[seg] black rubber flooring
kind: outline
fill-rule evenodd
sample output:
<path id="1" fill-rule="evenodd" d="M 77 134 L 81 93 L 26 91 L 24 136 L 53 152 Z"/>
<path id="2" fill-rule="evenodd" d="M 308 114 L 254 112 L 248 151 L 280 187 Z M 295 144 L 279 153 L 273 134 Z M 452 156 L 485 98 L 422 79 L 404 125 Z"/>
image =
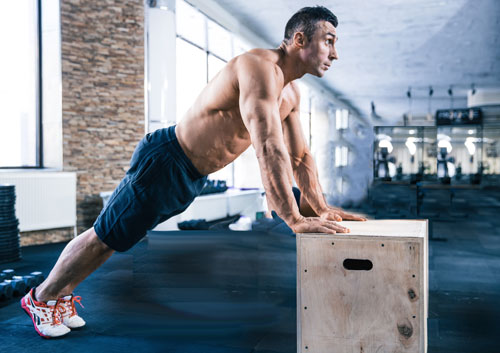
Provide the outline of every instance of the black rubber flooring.
<path id="1" fill-rule="evenodd" d="M 147 352 L 295 352 L 296 282 L 295 238 L 288 236 L 254 232 L 232 232 L 184 231 L 151 234 L 127 253 L 116 253 L 99 269 L 77 288 L 76 294 L 82 296 L 82 304 L 86 307 L 78 311 L 87 322 L 87 326 L 79 331 L 73 331 L 62 339 L 44 340 L 36 334 L 28 317 L 20 308 L 17 301 L 1 302 L 0 321 L 1 352 L 31 351 L 35 346 L 37 352 L 52 351 L 85 352 L 93 351 L 122 352 L 136 351 Z M 11 264 L 4 264 L 1 268 L 14 268 L 18 274 L 26 274 L 34 270 L 40 270 L 47 274 L 65 244 L 56 244 L 23 248 L 23 261 Z"/>
<path id="2" fill-rule="evenodd" d="M 78 310 L 87 322 L 87 326 L 60 339 L 44 340 L 35 333 L 30 320 L 19 307 L 18 299 L 0 303 L 0 352 L 124 352 L 269 353 L 296 352 L 296 265 L 295 238 L 288 235 L 262 232 L 198 231 L 152 233 L 128 253 L 117 253 L 77 288 L 76 294 L 82 296 L 83 309 Z M 434 241 L 430 241 L 429 288 L 428 352 L 479 353 L 500 352 L 497 336 L 500 329 L 500 193 L 491 191 L 457 194 L 452 210 L 446 207 L 447 193 L 438 191 L 426 196 L 422 212 L 432 215 L 432 229 Z M 371 201 L 362 209 L 374 218 L 416 218 L 411 207 L 411 191 L 401 188 L 397 190 L 375 190 Z M 48 273 L 65 244 L 23 247 L 23 260 L 12 264 L 2 264 L 0 268 L 13 268 L 21 275 L 37 270 Z"/>

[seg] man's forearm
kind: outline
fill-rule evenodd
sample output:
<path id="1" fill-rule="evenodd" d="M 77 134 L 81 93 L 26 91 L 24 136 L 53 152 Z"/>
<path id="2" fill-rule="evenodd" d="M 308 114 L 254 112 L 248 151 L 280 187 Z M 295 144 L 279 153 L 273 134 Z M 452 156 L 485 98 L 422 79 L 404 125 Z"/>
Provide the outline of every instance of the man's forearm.
<path id="1" fill-rule="evenodd" d="M 327 208 L 327 203 L 324 197 L 318 177 L 317 169 L 314 160 L 310 154 L 306 153 L 300 162 L 294 170 L 294 174 L 295 180 L 304 197 L 311 207 L 318 215 Z"/>
<path id="2" fill-rule="evenodd" d="M 256 151 L 261 173 L 262 182 L 266 191 L 266 197 L 271 208 L 288 224 L 296 222 L 301 216 L 291 188 L 292 182 L 292 171 L 289 156 L 285 148 L 280 148 L 279 144 L 264 143 L 263 147 Z"/>

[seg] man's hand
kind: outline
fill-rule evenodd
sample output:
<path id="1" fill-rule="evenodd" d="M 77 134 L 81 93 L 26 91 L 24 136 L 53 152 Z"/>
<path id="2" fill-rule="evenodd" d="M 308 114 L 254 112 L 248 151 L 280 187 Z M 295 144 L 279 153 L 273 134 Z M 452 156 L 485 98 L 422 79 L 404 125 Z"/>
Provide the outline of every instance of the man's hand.
<path id="1" fill-rule="evenodd" d="M 302 217 L 296 221 L 292 224 L 288 224 L 294 233 L 327 233 L 331 234 L 340 233 L 347 233 L 351 230 L 340 225 L 333 221 L 321 219 L 320 217 Z"/>
<path id="2" fill-rule="evenodd" d="M 344 212 L 341 208 L 331 207 L 333 206 L 327 206 L 327 208 L 320 213 L 319 216 L 322 220 L 339 221 L 347 220 L 354 221 L 366 221 L 366 219 L 362 217 Z"/>

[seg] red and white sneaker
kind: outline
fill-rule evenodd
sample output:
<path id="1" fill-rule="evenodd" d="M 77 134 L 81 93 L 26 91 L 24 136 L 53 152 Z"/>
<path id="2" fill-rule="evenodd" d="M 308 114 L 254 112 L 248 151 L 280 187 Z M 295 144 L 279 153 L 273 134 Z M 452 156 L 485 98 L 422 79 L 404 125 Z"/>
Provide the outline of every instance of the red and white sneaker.
<path id="1" fill-rule="evenodd" d="M 33 287 L 21 300 L 21 306 L 24 310 L 31 318 L 34 325 L 35 329 L 39 335 L 45 338 L 51 338 L 63 336 L 72 331 L 61 322 L 61 312 L 62 305 L 60 300 L 51 300 L 46 303 L 34 300 L 33 295 Z"/>
<path id="2" fill-rule="evenodd" d="M 81 303 L 81 296 L 74 296 L 73 294 L 60 298 L 59 301 L 63 309 L 61 311 L 62 323 L 66 326 L 71 329 L 75 329 L 83 327 L 86 323 L 78 314 L 74 303 L 77 302 L 83 309 L 83 305 Z"/>

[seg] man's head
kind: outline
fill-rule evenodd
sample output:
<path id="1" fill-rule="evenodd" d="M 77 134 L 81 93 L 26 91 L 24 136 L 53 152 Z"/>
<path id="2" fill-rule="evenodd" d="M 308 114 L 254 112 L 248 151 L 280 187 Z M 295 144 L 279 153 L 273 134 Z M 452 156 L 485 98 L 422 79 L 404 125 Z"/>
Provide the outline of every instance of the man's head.
<path id="1" fill-rule="evenodd" d="M 287 44 L 291 44 L 291 41 L 295 32 L 302 32 L 310 42 L 316 30 L 316 26 L 318 22 L 323 21 L 329 22 L 336 28 L 338 24 L 338 18 L 329 10 L 322 6 L 316 6 L 314 7 L 305 7 L 296 12 L 288 21 L 285 28 L 284 40 Z"/>
<path id="2" fill-rule="evenodd" d="M 337 59 L 337 53 L 335 47 L 335 43 L 337 39 L 336 30 L 338 23 L 337 17 L 331 11 L 324 7 L 320 6 L 302 8 L 290 18 L 285 28 L 284 40 L 284 44 L 298 49 L 300 58 L 306 72 L 321 77 L 328 69 L 332 61 Z"/>

